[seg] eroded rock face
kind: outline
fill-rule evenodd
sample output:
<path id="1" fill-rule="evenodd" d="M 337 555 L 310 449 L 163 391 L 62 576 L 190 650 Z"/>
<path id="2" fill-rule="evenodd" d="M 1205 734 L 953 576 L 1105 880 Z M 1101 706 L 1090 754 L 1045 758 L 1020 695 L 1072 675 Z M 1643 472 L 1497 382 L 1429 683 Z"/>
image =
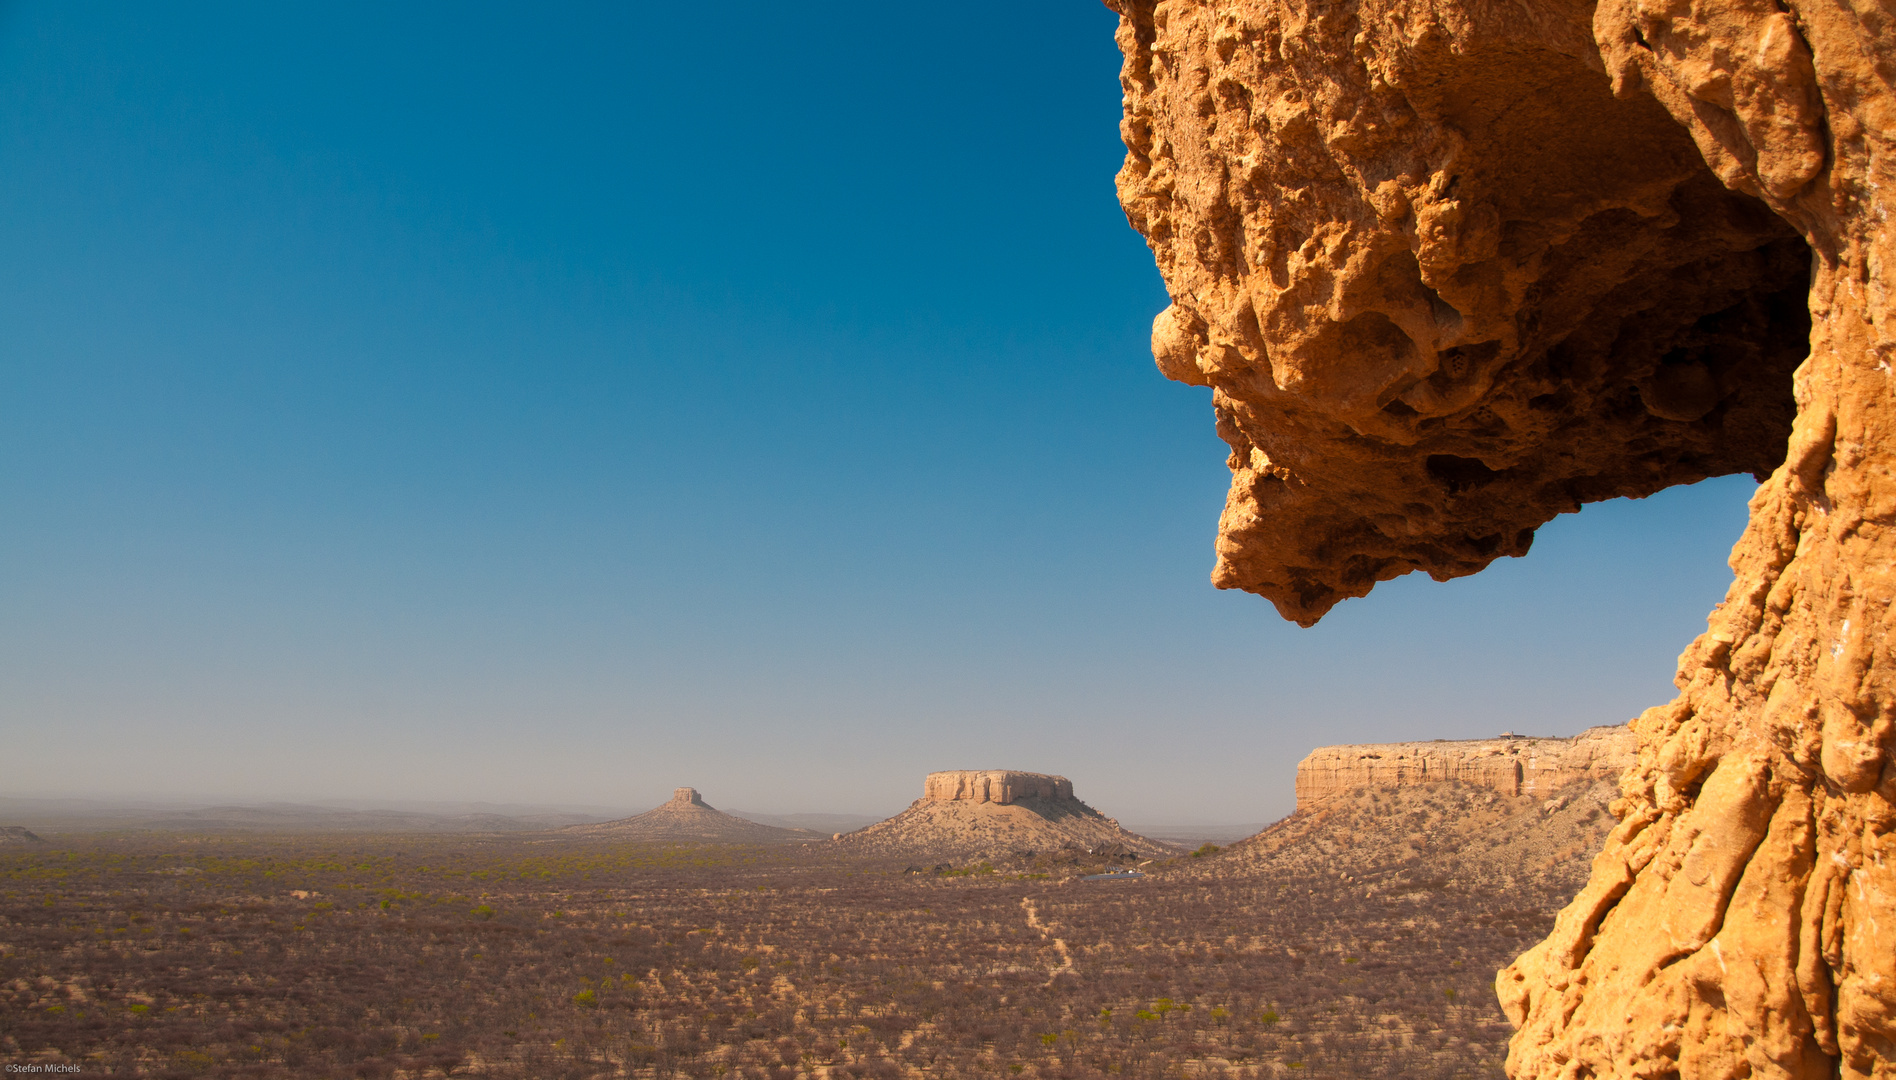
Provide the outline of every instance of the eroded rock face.
<path id="1" fill-rule="evenodd" d="M 1120 30 L 1127 108 L 1120 196 L 1132 223 L 1148 237 L 1174 301 L 1154 322 L 1153 350 L 1166 376 L 1212 389 L 1219 433 L 1231 448 L 1232 487 L 1220 527 L 1216 584 L 1260 593 L 1304 625 L 1376 583 L 1420 568 L 1444 580 L 1526 551 L 1537 526 L 1584 503 L 1743 470 L 1764 476 L 1782 460 L 1793 411 L 1789 374 L 1807 351 L 1808 252 L 1793 230 L 1757 200 L 1730 190 L 1706 169 L 1690 137 L 1651 97 L 1614 97 L 1578 4 L 1487 6 L 1426 0 L 1323 5 L 1257 0 L 1217 3 L 1129 4 Z"/>
<path id="2" fill-rule="evenodd" d="M 1307 811 L 1361 789 L 1391 791 L 1399 788 L 1442 783 L 1460 783 L 1513 796 L 1541 796 L 1559 789 L 1605 780 L 1616 781 L 1634 760 L 1634 738 L 1631 729 L 1623 725 L 1594 728 L 1572 738 L 1509 737 L 1485 740 L 1459 740 L 1319 747 L 1299 763 L 1295 783 L 1298 812 Z"/>
<path id="3" fill-rule="evenodd" d="M 1896 12 L 1861 0 L 1605 0 L 1598 5 L 1560 0 L 1120 0 L 1128 157 L 1119 179 L 1122 203 L 1152 246 L 1174 302 L 1154 323 L 1154 353 L 1167 376 L 1210 388 L 1233 472 L 1213 580 L 1268 596 L 1285 616 L 1308 625 L 1338 601 L 1413 569 L 1446 579 L 1525 551 L 1535 526 L 1584 503 L 1742 470 L 1764 478 L 1733 559 L 1735 585 L 1679 664 L 1680 697 L 1635 721 L 1639 757 L 1622 781 L 1621 822 L 1553 935 L 1502 973 L 1497 986 L 1518 1031 L 1508 1065 L 1513 1077 L 1896 1077 L 1896 705 L 1891 638 L 1896 506 L 1888 208 L 1896 118 Z"/>
<path id="4" fill-rule="evenodd" d="M 924 800 L 932 802 L 970 801 L 1007 805 L 1019 798 L 1032 798 L 1074 800 L 1071 780 L 1059 776 L 1003 770 L 957 770 L 930 773 L 925 780 Z"/>

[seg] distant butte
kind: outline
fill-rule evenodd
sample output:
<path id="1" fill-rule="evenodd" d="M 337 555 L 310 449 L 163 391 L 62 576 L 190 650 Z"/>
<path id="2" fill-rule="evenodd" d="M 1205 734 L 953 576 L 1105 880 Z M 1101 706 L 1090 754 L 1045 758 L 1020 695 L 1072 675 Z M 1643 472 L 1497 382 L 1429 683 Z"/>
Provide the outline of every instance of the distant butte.
<path id="1" fill-rule="evenodd" d="M 856 832 L 834 836 L 837 845 L 853 853 L 934 858 L 997 857 L 1029 852 L 1084 851 L 1124 858 L 1178 853 L 1179 846 L 1134 834 L 1075 797 L 1072 782 L 1065 777 L 1009 770 L 958 770 L 929 773 L 924 782 L 924 795 L 899 815 Z"/>
<path id="2" fill-rule="evenodd" d="M 571 826 L 561 831 L 601 838 L 664 842 L 773 843 L 819 840 L 820 835 L 807 830 L 778 828 L 754 822 L 719 811 L 707 804 L 695 788 L 679 787 L 665 804 L 639 815 L 602 823 Z"/>

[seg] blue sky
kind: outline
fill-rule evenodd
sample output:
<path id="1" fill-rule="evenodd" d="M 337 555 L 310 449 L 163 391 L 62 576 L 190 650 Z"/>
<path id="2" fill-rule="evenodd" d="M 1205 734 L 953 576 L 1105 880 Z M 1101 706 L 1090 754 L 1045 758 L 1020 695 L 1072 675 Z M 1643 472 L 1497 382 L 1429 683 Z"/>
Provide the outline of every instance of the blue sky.
<path id="1" fill-rule="evenodd" d="M 1205 391 L 1163 381 L 1145 347 L 1164 287 L 1113 198 L 1119 100 L 1113 15 L 1098 4 L 782 5 L 96 5 L 73 2 L 0 7 L 0 730 L 0 794 L 250 799 L 480 799 L 648 807 L 688 783 L 717 805 L 768 811 L 894 812 L 939 768 L 1012 767 L 1068 774 L 1083 798 L 1130 821 L 1262 821 L 1288 811 L 1294 762 L 1323 743 L 1572 732 L 1668 699 L 1673 661 L 1723 593 L 1752 482 L 1741 476 L 1592 508 L 1544 527 L 1531 555 L 1448 585 L 1407 577 L 1299 631 L 1258 598 L 1211 589 L 1212 537 L 1227 478 Z"/>

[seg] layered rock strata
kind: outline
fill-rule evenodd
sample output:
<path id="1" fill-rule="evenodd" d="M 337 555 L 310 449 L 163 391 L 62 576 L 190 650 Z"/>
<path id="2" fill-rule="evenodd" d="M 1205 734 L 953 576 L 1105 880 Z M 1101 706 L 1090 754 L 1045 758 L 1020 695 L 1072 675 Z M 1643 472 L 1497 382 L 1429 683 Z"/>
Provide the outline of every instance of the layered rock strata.
<path id="1" fill-rule="evenodd" d="M 1064 777 L 1042 774 L 1006 771 L 977 771 L 962 770 L 931 773 L 925 778 L 923 801 L 934 802 L 971 801 L 1009 805 L 1019 798 L 1073 800 L 1074 796 L 1071 781 Z"/>
<path id="2" fill-rule="evenodd" d="M 1299 763 L 1295 780 L 1297 810 L 1306 811 L 1360 789 L 1383 790 L 1437 783 L 1460 783 L 1513 796 L 1543 796 L 1559 789 L 1603 780 L 1615 783 L 1634 759 L 1634 736 L 1629 726 L 1596 727 L 1572 738 L 1507 737 L 1492 739 L 1335 746 L 1318 748 Z"/>
<path id="3" fill-rule="evenodd" d="M 1497 989 L 1518 1031 L 1507 1066 L 1514 1077 L 1896 1077 L 1896 697 L 1892 602 L 1896 597 L 1896 328 L 1888 279 L 1896 249 L 1886 218 L 1896 183 L 1896 24 L 1888 7 L 1856 0 L 1517 0 L 1117 0 L 1126 110 L 1120 199 L 1153 248 L 1173 301 L 1154 323 L 1153 351 L 1165 375 L 1209 388 L 1234 479 L 1219 532 L 1216 584 L 1266 595 L 1286 617 L 1309 625 L 1338 601 L 1413 569 L 1446 579 L 1525 552 L 1537 525 L 1583 504 L 1743 470 L 1761 478 L 1726 599 L 1679 661 L 1679 698 L 1635 720 L 1639 748 L 1614 809 L 1622 820 L 1551 937 L 1501 974 Z"/>
<path id="4" fill-rule="evenodd" d="M 724 813 L 710 806 L 695 788 L 680 787 L 666 803 L 643 814 L 607 822 L 566 827 L 563 832 L 603 838 L 663 842 L 774 843 L 818 840 L 820 835 L 807 830 L 772 827 Z"/>
<path id="5" fill-rule="evenodd" d="M 967 770 L 930 773 L 924 782 L 924 794 L 899 815 L 857 831 L 832 837 L 840 851 L 867 855 L 936 858 L 988 858 L 1065 850 L 1107 853 L 1128 858 L 1180 852 L 1180 846 L 1134 834 L 1075 797 L 1071 781 L 1061 776 L 1004 770 Z"/>

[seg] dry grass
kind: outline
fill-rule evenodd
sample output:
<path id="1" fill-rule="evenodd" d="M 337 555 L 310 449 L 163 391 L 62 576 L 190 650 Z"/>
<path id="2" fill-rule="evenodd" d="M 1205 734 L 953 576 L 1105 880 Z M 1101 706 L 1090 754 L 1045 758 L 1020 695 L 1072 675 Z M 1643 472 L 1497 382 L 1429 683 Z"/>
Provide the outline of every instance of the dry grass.
<path id="1" fill-rule="evenodd" d="M 1391 862 L 1372 886 L 1343 859 L 1327 871 L 1280 867 L 1251 849 L 1171 862 L 1140 882 L 1082 883 L 1071 875 L 1093 867 L 1045 859 L 944 873 L 838 860 L 828 848 L 646 847 L 585 841 L 362 838 L 99 838 L 0 855 L 0 1060 L 85 1063 L 87 1075 L 186 1077 L 600 1076 L 865 1077 L 1497 1077 L 1508 1030 L 1488 988 L 1494 970 L 1546 929 L 1576 867 L 1524 875 L 1514 886 L 1459 884 L 1418 859 Z"/>

